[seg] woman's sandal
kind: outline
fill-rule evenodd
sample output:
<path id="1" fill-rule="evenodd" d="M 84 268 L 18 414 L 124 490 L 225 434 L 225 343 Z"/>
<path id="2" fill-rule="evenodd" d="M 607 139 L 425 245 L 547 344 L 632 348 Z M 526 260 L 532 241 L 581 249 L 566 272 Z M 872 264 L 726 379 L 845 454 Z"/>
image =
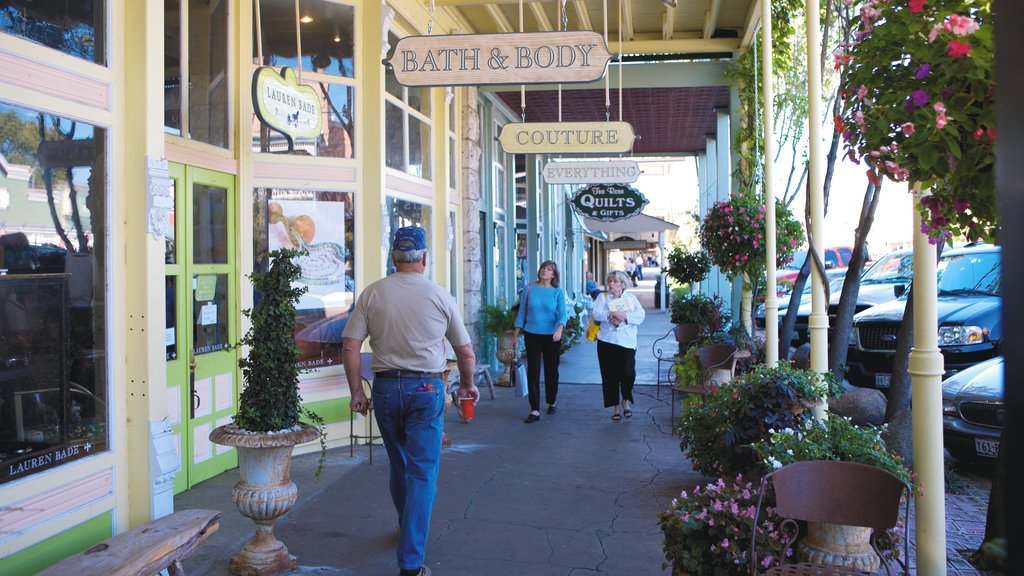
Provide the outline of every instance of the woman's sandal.
<path id="1" fill-rule="evenodd" d="M 612 417 L 612 420 L 615 421 L 619 421 L 623 418 L 622 417 L 619 413 L 614 413 Z"/>
<path id="2" fill-rule="evenodd" d="M 632 416 L 632 411 L 629 409 L 624 409 L 623 412 L 624 417 L 627 418 L 631 418 Z"/>

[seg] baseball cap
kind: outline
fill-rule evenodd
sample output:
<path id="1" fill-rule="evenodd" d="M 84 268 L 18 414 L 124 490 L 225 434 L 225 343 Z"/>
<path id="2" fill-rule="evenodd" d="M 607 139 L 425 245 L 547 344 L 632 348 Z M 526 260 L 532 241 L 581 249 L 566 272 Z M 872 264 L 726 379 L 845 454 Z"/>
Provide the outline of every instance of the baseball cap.
<path id="1" fill-rule="evenodd" d="M 411 226 L 399 228 L 395 233 L 392 245 L 392 250 L 403 251 L 408 251 L 423 250 L 427 248 L 426 234 L 423 228 Z"/>

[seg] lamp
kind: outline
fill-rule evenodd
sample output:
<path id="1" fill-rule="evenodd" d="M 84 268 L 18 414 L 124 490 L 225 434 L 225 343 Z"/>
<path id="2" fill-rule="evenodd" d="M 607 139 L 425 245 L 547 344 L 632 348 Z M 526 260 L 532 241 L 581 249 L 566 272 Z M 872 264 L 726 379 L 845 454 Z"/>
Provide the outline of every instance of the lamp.
<path id="1" fill-rule="evenodd" d="M 304 24 L 307 24 L 313 22 L 313 17 L 307 14 L 300 17 L 300 22 Z"/>

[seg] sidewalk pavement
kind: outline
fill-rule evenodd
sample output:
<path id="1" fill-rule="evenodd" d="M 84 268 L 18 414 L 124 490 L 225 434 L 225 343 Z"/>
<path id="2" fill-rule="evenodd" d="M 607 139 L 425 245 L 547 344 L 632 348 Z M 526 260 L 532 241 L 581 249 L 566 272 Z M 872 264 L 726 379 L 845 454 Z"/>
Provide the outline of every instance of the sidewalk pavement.
<path id="1" fill-rule="evenodd" d="M 680 493 L 708 480 L 693 472 L 672 432 L 668 388 L 655 388 L 656 366 L 650 345 L 671 329 L 667 312 L 649 309 L 647 320 L 640 326 L 634 416 L 617 422 L 611 420 L 611 410 L 603 408 L 595 344 L 584 340 L 562 358 L 557 415 L 542 414 L 540 422 L 528 426 L 522 422 L 529 410 L 526 399 L 514 398 L 511 388 L 498 388 L 494 401 L 484 392 L 472 422 L 462 423 L 454 409 L 445 414 L 445 429 L 454 443 L 443 451 L 426 562 L 436 576 L 582 576 L 600 574 L 623 576 L 670 574 L 663 566 L 662 536 L 655 517 Z M 294 575 L 371 576 L 397 574 L 394 549 L 397 541 L 397 521 L 388 493 L 388 465 L 384 447 L 377 445 L 373 464 L 368 463 L 368 446 L 358 446 L 353 458 L 345 448 L 331 449 L 320 483 L 313 481 L 318 453 L 294 457 L 291 479 L 299 486 L 299 499 L 293 510 L 275 524 L 275 532 L 301 564 Z M 238 478 L 233 469 L 175 497 L 175 509 L 208 508 L 223 510 L 220 530 L 183 563 L 188 573 L 210 576 L 226 576 L 228 560 L 253 533 L 253 523 L 236 512 L 229 495 Z M 950 574 L 975 575 L 957 551 L 977 548 L 983 532 L 987 491 L 979 488 L 946 508 Z M 652 279 L 638 289 L 644 305 L 653 305 Z"/>

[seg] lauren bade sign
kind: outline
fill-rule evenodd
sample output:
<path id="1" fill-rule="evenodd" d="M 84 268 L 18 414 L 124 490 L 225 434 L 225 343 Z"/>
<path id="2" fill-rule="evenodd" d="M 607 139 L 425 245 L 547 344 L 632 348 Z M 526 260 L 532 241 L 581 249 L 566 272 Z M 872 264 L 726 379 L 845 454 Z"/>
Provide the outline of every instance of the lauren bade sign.
<path id="1" fill-rule="evenodd" d="M 255 72 L 252 84 L 252 97 L 256 115 L 264 124 L 286 136 L 290 149 L 295 136 L 314 138 L 322 133 L 322 121 L 321 97 L 312 86 L 298 83 L 295 71 L 287 67 L 282 68 L 280 73 L 269 67 L 260 67 Z"/>
<path id="2" fill-rule="evenodd" d="M 591 82 L 603 77 L 611 56 L 601 35 L 593 31 L 561 31 L 551 32 L 409 36 L 399 40 L 391 57 L 386 62 L 391 65 L 399 83 L 406 86 L 431 86 Z"/>
<path id="3" fill-rule="evenodd" d="M 642 172 L 635 160 L 612 160 L 610 161 L 595 161 L 549 162 L 544 166 L 542 173 L 544 180 L 549 184 L 578 184 L 601 183 L 607 184 L 620 183 L 631 183 L 636 181 Z"/>
<path id="4" fill-rule="evenodd" d="M 626 184 L 598 184 L 579 189 L 572 198 L 571 205 L 576 212 L 586 217 L 602 221 L 615 221 L 631 217 L 640 213 L 645 205 L 649 202 L 640 191 Z"/>

